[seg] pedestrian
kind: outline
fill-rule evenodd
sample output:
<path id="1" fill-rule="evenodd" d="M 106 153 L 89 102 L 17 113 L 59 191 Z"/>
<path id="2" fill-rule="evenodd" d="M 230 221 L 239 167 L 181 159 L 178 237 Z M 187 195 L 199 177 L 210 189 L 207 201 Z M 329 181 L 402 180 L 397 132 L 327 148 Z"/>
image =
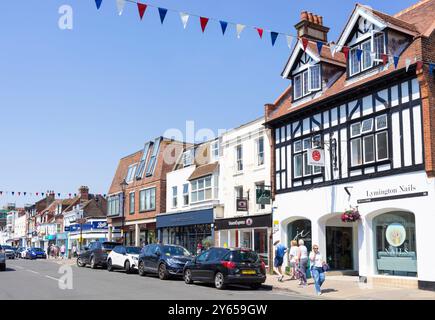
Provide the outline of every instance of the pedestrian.
<path id="1" fill-rule="evenodd" d="M 52 250 L 50 243 L 47 248 L 47 257 L 49 260 L 51 253 L 51 248 Z"/>
<path id="2" fill-rule="evenodd" d="M 283 274 L 281 269 L 283 264 L 285 254 L 287 250 L 287 249 L 279 240 L 274 243 L 275 249 L 275 256 L 274 263 L 275 271 L 277 272 L 278 276 L 278 280 L 279 282 L 283 282 L 284 275 Z"/>
<path id="3" fill-rule="evenodd" d="M 290 280 L 295 280 L 297 277 L 298 265 L 297 267 L 298 259 L 298 244 L 296 240 L 292 240 L 289 254 L 290 275 Z"/>
<path id="4" fill-rule="evenodd" d="M 200 255 L 202 253 L 203 247 L 200 241 L 197 246 L 197 255 Z"/>
<path id="5" fill-rule="evenodd" d="M 64 259 L 65 259 L 65 253 L 66 249 L 64 244 L 62 244 L 60 250 L 61 254 L 61 258 Z"/>
<path id="6" fill-rule="evenodd" d="M 313 250 L 310 254 L 311 267 L 311 271 L 314 279 L 315 287 L 315 288 L 317 295 L 321 295 L 322 294 L 321 287 L 325 280 L 325 272 L 324 267 L 326 263 L 323 259 L 323 255 L 319 252 L 319 248 L 318 245 L 313 245 Z"/>
<path id="7" fill-rule="evenodd" d="M 300 281 L 299 285 L 302 286 L 306 287 L 307 285 L 307 279 L 306 272 L 307 274 L 308 256 L 308 251 L 304 243 L 304 240 L 300 239 L 299 241 L 298 256 L 298 264 L 300 277 Z"/>
<path id="8" fill-rule="evenodd" d="M 77 257 L 77 249 L 76 244 L 73 244 L 72 249 L 72 253 L 73 257 Z"/>

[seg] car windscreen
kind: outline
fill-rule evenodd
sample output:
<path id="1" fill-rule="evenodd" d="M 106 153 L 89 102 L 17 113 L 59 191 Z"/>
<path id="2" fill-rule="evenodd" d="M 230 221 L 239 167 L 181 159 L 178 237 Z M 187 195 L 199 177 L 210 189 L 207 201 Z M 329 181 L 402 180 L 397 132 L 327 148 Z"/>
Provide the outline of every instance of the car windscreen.
<path id="1" fill-rule="evenodd" d="M 140 254 L 141 250 L 141 248 L 139 247 L 126 247 L 126 250 L 128 254 Z"/>
<path id="2" fill-rule="evenodd" d="M 12 247 L 8 245 L 4 245 L 1 247 L 5 250 L 8 249 L 8 250 L 12 249 Z"/>
<path id="3" fill-rule="evenodd" d="M 43 249 L 39 248 L 34 248 L 31 250 L 36 251 L 40 251 L 38 252 L 43 251 L 45 251 Z"/>
<path id="4" fill-rule="evenodd" d="M 258 255 L 253 251 L 233 251 L 231 254 L 231 261 L 236 262 L 244 262 L 253 263 L 258 261 Z"/>
<path id="5" fill-rule="evenodd" d="M 185 248 L 177 246 L 164 246 L 163 249 L 163 254 L 169 256 L 189 256 L 191 255 L 190 252 L 185 249 Z"/>
<path id="6" fill-rule="evenodd" d="M 114 243 L 106 242 L 102 244 L 102 249 L 107 250 L 112 250 L 117 246 L 120 244 L 116 243 Z"/>

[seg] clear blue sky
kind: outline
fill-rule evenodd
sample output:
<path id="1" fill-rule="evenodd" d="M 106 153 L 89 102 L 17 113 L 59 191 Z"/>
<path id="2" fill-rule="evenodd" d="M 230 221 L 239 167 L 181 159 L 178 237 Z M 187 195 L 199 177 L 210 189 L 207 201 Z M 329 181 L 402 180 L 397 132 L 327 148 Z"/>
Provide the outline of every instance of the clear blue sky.
<path id="1" fill-rule="evenodd" d="M 195 120 L 197 128 L 228 129 L 262 116 L 264 103 L 273 102 L 288 85 L 288 81 L 281 79 L 280 74 L 290 52 L 283 38 L 278 38 L 275 47 L 271 47 L 269 33 L 260 41 L 254 29 L 246 29 L 238 40 L 234 27 L 229 26 L 226 35 L 222 36 L 219 25 L 214 21 L 209 22 L 205 34 L 201 33 L 198 19 L 192 17 L 185 31 L 177 14 L 169 12 L 162 27 L 156 8 L 148 8 L 143 21 L 139 21 L 136 6 L 127 2 L 123 16 L 117 16 L 115 0 L 104 0 L 101 9 L 97 12 L 94 0 L 58 0 L 28 1 L 3 1 L 0 13 L 0 146 L 0 191 L 44 192 L 50 188 L 62 193 L 75 192 L 80 185 L 88 185 L 93 193 L 107 193 L 119 159 L 142 148 L 145 141 L 160 135 L 168 128 L 185 128 L 185 120 Z M 347 0 L 295 1 L 286 0 L 264 1 L 242 0 L 153 0 L 143 2 L 169 8 L 292 34 L 302 9 L 324 16 L 324 24 L 331 28 L 328 40 L 336 40 L 356 2 Z M 367 0 L 361 2 L 387 13 L 394 13 L 413 4 L 416 0 L 389 1 Z M 70 4 L 74 10 L 74 29 L 70 31 L 58 29 L 58 8 L 64 4 Z M 0 198 L 0 206 L 10 201 L 22 205 L 36 200 L 30 197 L 7 197 L 3 194 Z"/>

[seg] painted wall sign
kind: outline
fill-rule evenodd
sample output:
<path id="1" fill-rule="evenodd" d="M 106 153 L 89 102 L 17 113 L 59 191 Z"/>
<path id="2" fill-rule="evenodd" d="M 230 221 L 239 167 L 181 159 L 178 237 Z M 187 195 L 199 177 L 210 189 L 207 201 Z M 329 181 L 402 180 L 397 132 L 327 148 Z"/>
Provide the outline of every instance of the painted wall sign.
<path id="1" fill-rule="evenodd" d="M 358 204 L 378 201 L 393 200 L 397 199 L 417 197 L 428 196 L 428 192 L 426 191 L 419 190 L 418 186 L 411 184 L 404 184 L 398 186 L 386 188 L 380 188 L 368 190 L 364 190 L 360 196 L 365 198 L 357 200 Z"/>

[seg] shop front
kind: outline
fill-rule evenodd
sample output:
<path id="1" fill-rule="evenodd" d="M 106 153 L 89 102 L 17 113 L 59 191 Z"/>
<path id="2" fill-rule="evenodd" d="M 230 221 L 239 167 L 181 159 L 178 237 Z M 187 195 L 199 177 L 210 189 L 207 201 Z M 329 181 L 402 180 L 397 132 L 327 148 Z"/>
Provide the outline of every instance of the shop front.
<path id="1" fill-rule="evenodd" d="M 212 226 L 214 218 L 214 208 L 171 214 L 165 214 L 157 216 L 157 220 L 158 240 L 164 244 L 174 244 L 183 246 L 193 254 L 197 254 L 197 248 L 200 243 L 203 247 L 212 246 L 214 242 L 214 232 Z"/>
<path id="2" fill-rule="evenodd" d="M 109 240 L 109 229 L 108 225 L 106 221 L 101 219 L 102 220 L 95 220 L 89 221 L 82 225 L 78 224 L 74 224 L 65 227 L 65 231 L 68 235 L 67 243 L 69 243 L 71 248 L 75 246 L 79 249 L 89 245 L 91 242 L 96 241 L 104 242 Z M 114 235 L 120 238 L 120 234 L 119 232 Z"/>
<path id="3" fill-rule="evenodd" d="M 254 250 L 267 265 L 269 264 L 270 241 L 272 234 L 272 214 L 267 214 L 225 219 L 216 219 L 214 223 L 214 228 L 218 240 L 217 242 L 220 247 L 242 247 Z"/>

